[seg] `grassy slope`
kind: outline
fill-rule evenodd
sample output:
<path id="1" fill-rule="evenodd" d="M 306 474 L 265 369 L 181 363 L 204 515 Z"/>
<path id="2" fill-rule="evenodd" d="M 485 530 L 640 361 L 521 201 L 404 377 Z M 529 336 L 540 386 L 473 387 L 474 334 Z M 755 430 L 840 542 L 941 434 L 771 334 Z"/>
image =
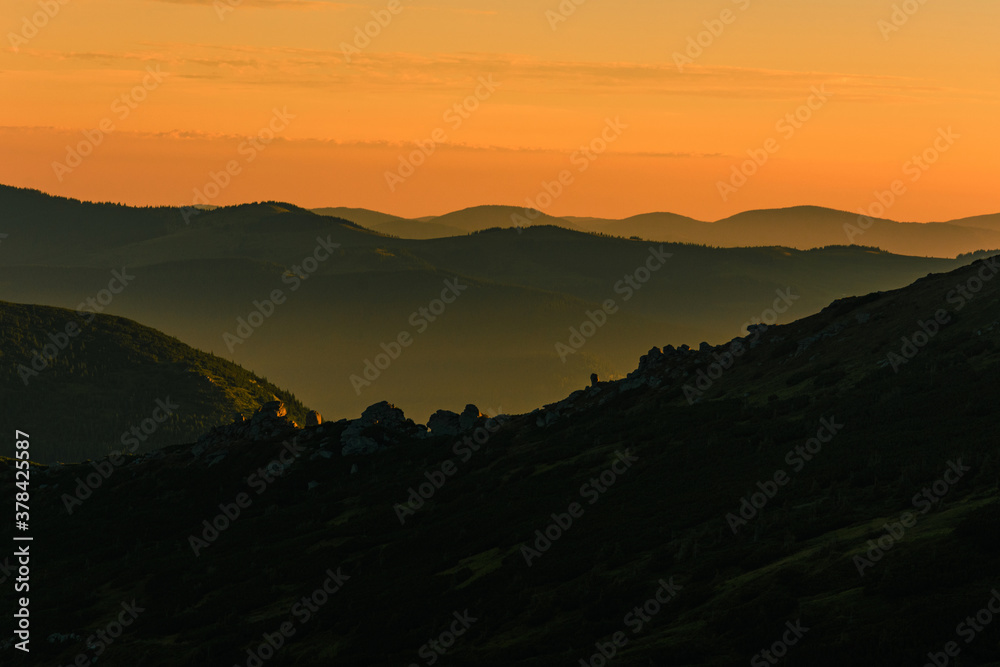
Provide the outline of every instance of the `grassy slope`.
<path id="1" fill-rule="evenodd" d="M 156 431 L 139 451 L 178 442 L 191 441 L 213 426 L 230 421 L 235 413 L 251 414 L 260 404 L 278 396 L 287 403 L 291 417 L 303 423 L 307 410 L 294 396 L 235 364 L 194 349 L 159 332 L 126 319 L 101 315 L 90 322 L 72 310 L 0 302 L 0 399 L 4 403 L 3 429 L 30 429 L 35 441 L 34 459 L 42 461 L 75 461 L 122 447 L 121 434 L 151 416 L 159 398 L 179 404 L 175 414 Z M 80 331 L 44 370 L 29 378 L 27 387 L 18 372 L 19 365 L 30 366 L 33 353 L 50 343 L 49 334 L 63 333 L 72 321 Z"/>

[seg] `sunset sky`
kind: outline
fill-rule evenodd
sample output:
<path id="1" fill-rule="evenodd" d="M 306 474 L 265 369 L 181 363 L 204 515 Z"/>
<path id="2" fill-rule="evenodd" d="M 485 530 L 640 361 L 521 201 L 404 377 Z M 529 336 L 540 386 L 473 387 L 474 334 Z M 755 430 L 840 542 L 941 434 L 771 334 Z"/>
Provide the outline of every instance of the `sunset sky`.
<path id="1" fill-rule="evenodd" d="M 1000 40 L 1000 4 L 994 0 L 908 0 L 909 17 L 891 0 L 575 0 L 440 0 L 331 2 L 312 0 L 7 0 L 3 16 L 4 48 L 0 55 L 0 182 L 83 199 L 145 204 L 191 205 L 200 191 L 214 205 L 276 198 L 305 206 L 360 206 L 405 216 L 431 215 L 479 204 L 524 204 L 567 170 L 571 177 L 544 209 L 548 214 L 620 217 L 648 211 L 671 211 L 710 221 L 753 208 L 813 204 L 858 211 L 899 179 L 907 186 L 885 217 L 927 222 L 1000 211 Z M 719 188 L 748 157 L 748 151 L 769 157 L 741 186 L 723 195 Z M 412 175 L 400 163 L 436 137 L 434 151 L 419 152 Z M 911 159 L 926 152 L 938 161 L 915 169 Z M 591 143 L 605 152 L 586 158 L 577 151 Z M 74 168 L 67 146 L 88 153 Z M 356 39 L 367 25 L 374 38 Z M 800 121 L 782 120 L 799 110 Z"/>

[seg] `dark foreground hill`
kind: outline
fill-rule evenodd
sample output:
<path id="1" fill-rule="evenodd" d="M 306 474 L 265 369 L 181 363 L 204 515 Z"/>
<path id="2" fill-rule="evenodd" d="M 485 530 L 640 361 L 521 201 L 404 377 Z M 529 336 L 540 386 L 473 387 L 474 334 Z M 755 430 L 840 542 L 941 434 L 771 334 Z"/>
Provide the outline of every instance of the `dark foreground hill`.
<path id="1" fill-rule="evenodd" d="M 994 665 L 1000 663 L 997 573 L 1000 562 L 1000 462 L 995 411 L 1000 397 L 1000 261 L 996 258 L 919 280 L 905 289 L 836 301 L 815 315 L 781 326 L 753 330 L 722 347 L 651 349 L 628 378 L 588 387 L 533 413 L 490 421 L 476 413 L 435 416 L 430 435 L 387 405 L 372 406 L 360 420 L 294 430 L 278 410 L 259 416 L 276 435 L 255 437 L 252 424 L 233 424 L 192 443 L 163 449 L 161 458 L 122 461 L 80 505 L 72 501 L 91 464 L 32 469 L 31 656 L 0 648 L 3 664 L 66 664 L 98 654 L 101 665 L 603 665 Z M 9 460 L 2 471 L 4 497 L 13 497 L 14 474 Z M 10 619 L 16 605 L 6 596 L 2 615 Z"/>
<path id="2" fill-rule="evenodd" d="M 191 439 L 239 413 L 251 414 L 261 403 L 280 397 L 294 417 L 303 423 L 306 409 L 288 392 L 228 361 L 203 353 L 159 332 L 126 319 L 91 312 L 0 302 L 0 402 L 4 406 L 2 418 L 3 433 L 26 429 L 33 438 L 32 459 L 43 462 L 78 461 L 115 450 L 141 454 L 156 447 Z"/>

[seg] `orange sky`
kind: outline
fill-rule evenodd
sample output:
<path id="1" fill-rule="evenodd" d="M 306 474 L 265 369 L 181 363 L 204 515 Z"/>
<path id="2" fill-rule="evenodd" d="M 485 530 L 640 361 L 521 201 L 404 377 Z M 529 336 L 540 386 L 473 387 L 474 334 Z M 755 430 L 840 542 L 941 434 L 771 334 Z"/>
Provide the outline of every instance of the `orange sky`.
<path id="1" fill-rule="evenodd" d="M 408 216 L 429 215 L 489 202 L 523 205 L 568 171 L 567 184 L 545 209 L 550 214 L 618 217 L 662 209 L 711 220 L 748 209 L 809 203 L 857 211 L 901 179 L 907 188 L 885 215 L 900 220 L 930 221 L 1000 211 L 1000 123 L 1000 43 L 996 39 L 1000 5 L 994 0 L 907 0 L 719 0 L 688 2 L 585 0 L 570 16 L 559 15 L 560 0 L 358 0 L 63 0 L 6 0 L 4 50 L 0 51 L 0 182 L 78 198 L 144 204 L 191 204 L 200 192 L 213 205 L 277 198 L 306 206 L 357 206 Z M 767 162 L 743 167 L 753 174 L 723 196 L 719 187 L 749 158 L 748 150 Z M 417 150 L 417 140 L 426 145 L 411 176 L 399 163 Z M 700 38 L 703 45 L 678 64 L 676 56 Z M 893 4 L 919 7 L 912 16 L 893 14 Z M 936 162 L 915 168 L 912 158 L 925 152 Z M 370 22 L 371 43 L 354 39 Z M 934 141 L 951 127 L 952 141 Z M 594 141 L 591 158 L 579 151 Z M 87 156 L 67 155 L 67 145 Z"/>

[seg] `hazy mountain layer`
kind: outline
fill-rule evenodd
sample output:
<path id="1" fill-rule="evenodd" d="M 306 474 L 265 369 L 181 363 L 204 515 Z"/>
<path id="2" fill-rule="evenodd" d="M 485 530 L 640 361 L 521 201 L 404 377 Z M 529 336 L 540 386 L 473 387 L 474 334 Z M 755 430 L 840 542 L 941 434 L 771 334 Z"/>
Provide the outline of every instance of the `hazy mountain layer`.
<path id="1" fill-rule="evenodd" d="M 552 217 L 537 211 L 508 207 L 473 207 L 442 216 L 410 221 L 362 209 L 316 209 L 317 212 L 337 211 L 337 215 L 372 229 L 406 238 L 437 238 L 498 227 L 550 225 L 582 231 L 665 242 L 702 244 L 722 247 L 781 246 L 805 250 L 824 246 L 856 244 L 877 247 L 892 253 L 917 256 L 950 257 L 979 250 L 1000 248 L 1000 215 L 986 215 L 944 222 L 924 223 L 903 223 L 879 217 L 875 214 L 854 213 L 810 206 L 744 212 L 716 222 L 706 222 L 670 213 L 646 213 L 619 220 L 581 217 Z"/>
<path id="2" fill-rule="evenodd" d="M 800 251 L 784 248 L 722 249 L 601 237 L 553 227 L 488 231 L 457 237 L 423 241 L 391 238 L 344 220 L 321 216 L 281 203 L 252 204 L 200 212 L 120 207 L 84 204 L 8 188 L 0 191 L 19 213 L 0 249 L 0 295 L 9 300 L 73 308 L 100 296 L 100 311 L 130 317 L 202 349 L 223 356 L 296 390 L 309 405 L 334 418 L 357 414 L 379 396 L 400 405 L 420 423 L 438 408 L 459 410 L 468 402 L 519 412 L 557 399 L 596 372 L 603 377 L 622 376 L 650 343 L 722 342 L 743 333 L 748 323 L 788 321 L 817 311 L 833 299 L 899 287 L 929 272 L 951 269 L 961 262 L 896 256 L 861 247 Z M 136 276 L 117 295 L 106 292 L 115 270 Z"/>

